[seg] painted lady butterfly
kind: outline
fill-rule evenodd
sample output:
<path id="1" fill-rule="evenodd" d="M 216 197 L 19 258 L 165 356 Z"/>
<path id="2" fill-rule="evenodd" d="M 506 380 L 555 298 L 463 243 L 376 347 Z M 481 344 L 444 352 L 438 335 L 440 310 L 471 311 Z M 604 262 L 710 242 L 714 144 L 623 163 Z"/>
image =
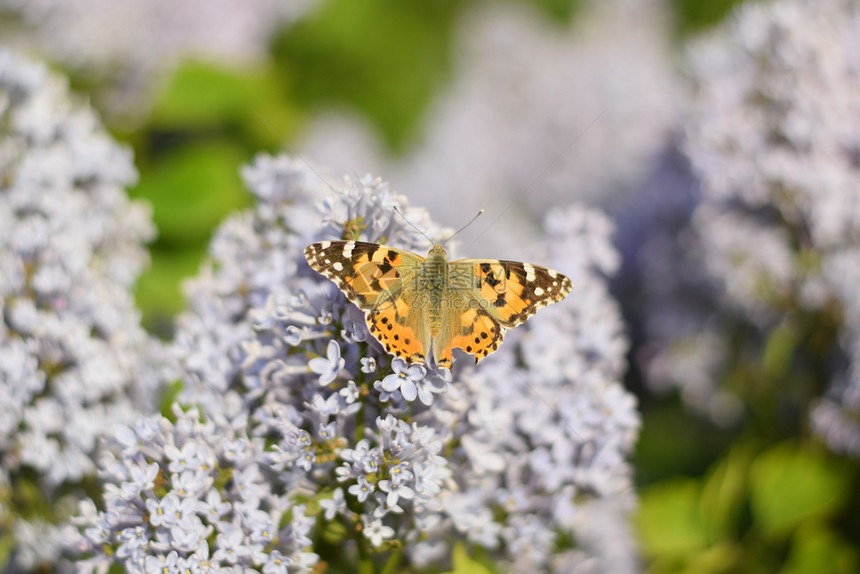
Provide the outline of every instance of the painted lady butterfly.
<path id="1" fill-rule="evenodd" d="M 442 244 L 434 245 L 426 259 L 416 254 L 378 244 L 354 241 L 324 241 L 307 246 L 305 256 L 311 267 L 331 280 L 366 314 L 366 321 L 370 331 L 389 353 L 402 358 L 408 363 L 425 363 L 431 354 L 437 366 L 452 367 L 452 348 L 459 348 L 474 355 L 476 363 L 498 349 L 507 328 L 515 327 L 529 318 L 542 306 L 562 300 L 572 289 L 572 282 L 560 272 L 526 263 L 485 259 L 467 259 L 448 262 Z"/>

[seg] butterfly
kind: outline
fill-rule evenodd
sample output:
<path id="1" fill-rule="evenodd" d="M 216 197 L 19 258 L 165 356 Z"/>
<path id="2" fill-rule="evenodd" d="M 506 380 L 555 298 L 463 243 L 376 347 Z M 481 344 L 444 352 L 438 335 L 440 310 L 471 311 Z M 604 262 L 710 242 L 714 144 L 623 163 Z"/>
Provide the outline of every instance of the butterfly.
<path id="1" fill-rule="evenodd" d="M 354 241 L 321 241 L 305 248 L 305 257 L 312 268 L 334 282 L 341 291 L 366 314 L 365 319 L 370 332 L 389 353 L 403 359 L 409 364 L 429 362 L 431 356 L 437 366 L 451 368 L 453 349 L 459 348 L 473 355 L 476 363 L 498 349 L 507 329 L 523 323 L 540 308 L 550 303 L 561 301 L 572 290 L 572 283 L 566 276 L 554 270 L 526 263 L 488 259 L 466 259 L 449 262 L 443 246 L 437 243 L 430 249 L 427 259 L 411 252 L 373 243 Z"/>

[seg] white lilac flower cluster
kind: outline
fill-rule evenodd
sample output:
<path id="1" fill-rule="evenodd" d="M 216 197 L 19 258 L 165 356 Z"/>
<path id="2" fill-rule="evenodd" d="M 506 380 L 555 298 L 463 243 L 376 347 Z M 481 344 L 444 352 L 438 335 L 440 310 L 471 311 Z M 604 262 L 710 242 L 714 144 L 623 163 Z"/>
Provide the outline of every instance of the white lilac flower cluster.
<path id="1" fill-rule="evenodd" d="M 160 445 L 153 454 L 120 455 L 109 478 L 112 505 L 84 519 L 96 563 L 118 561 L 129 567 L 134 546 L 134 568 L 159 565 L 261 568 L 270 571 L 301 571 L 313 562 L 314 553 L 330 565 L 405 561 L 415 567 L 448 563 L 456 539 L 491 552 L 512 571 L 591 572 L 634 572 L 634 546 L 625 522 L 634 501 L 627 458 L 639 429 L 634 400 L 619 384 L 627 346 L 618 310 L 608 293 L 604 276 L 619 264 L 609 240 L 611 226 L 602 215 L 578 207 L 562 211 L 547 220 L 548 246 L 535 255 L 572 275 L 576 294 L 507 334 L 505 345 L 476 368 L 468 357 L 456 359 L 454 372 L 393 360 L 369 334 L 362 313 L 328 280 L 308 268 L 303 251 L 311 241 L 355 238 L 422 252 L 430 246 L 414 224 L 432 237 L 445 237 L 423 210 L 412 208 L 377 178 L 345 179 L 331 189 L 303 163 L 283 157 L 260 157 L 243 175 L 259 201 L 255 209 L 224 222 L 211 245 L 212 264 L 188 286 L 190 310 L 180 321 L 175 349 L 186 387 L 179 401 L 196 404 L 209 429 L 192 442 L 209 457 L 193 489 L 181 486 L 183 470 L 172 468 L 166 444 L 183 452 L 187 439 L 164 421 L 143 443 Z M 186 527 L 181 533 L 152 522 L 171 492 L 173 504 L 188 508 Z M 155 462 L 162 483 L 139 495 L 136 477 Z M 238 486 L 234 450 L 253 475 L 253 485 Z M 250 516 L 270 516 L 268 540 L 255 533 Z M 286 515 L 298 516 L 300 532 L 281 538 Z M 206 514 L 213 501 L 223 510 L 222 527 Z"/>
<path id="2" fill-rule="evenodd" d="M 278 27 L 300 17 L 314 0 L 292 0 L 286 3 L 275 0 L 184 0 L 180 2 L 151 0 L 0 0 L 0 11 L 17 17 L 22 23 L 18 31 L 8 26 L 4 28 L 4 40 L 63 64 L 66 68 L 88 74 L 95 85 L 108 90 L 105 108 L 110 114 L 124 117 L 140 111 L 140 104 L 155 94 L 163 79 L 183 60 L 198 59 L 217 62 L 223 65 L 240 65 L 255 61 L 264 55 L 271 37 Z"/>
<path id="3" fill-rule="evenodd" d="M 577 200 L 605 206 L 623 200 L 620 193 L 642 177 L 665 145 L 669 131 L 678 119 L 678 97 L 662 3 L 653 1 L 591 0 L 580 3 L 570 23 L 554 21 L 526 3 L 479 3 L 462 17 L 455 42 L 457 57 L 452 84 L 432 110 L 418 144 L 402 157 L 389 157 L 364 126 L 345 117 L 324 116 L 313 125 L 305 140 L 308 153 L 347 173 L 368 168 L 388 174 L 393 186 L 410 190 L 410 199 L 427 207 L 435 219 L 453 220 L 481 208 L 487 209 L 487 221 L 501 218 L 494 226 L 479 221 L 474 228 L 485 228 L 484 239 L 504 249 L 509 258 L 527 258 L 529 246 L 541 240 L 540 219 L 547 210 Z M 513 225 L 520 231 L 515 237 L 505 231 Z"/>
<path id="4" fill-rule="evenodd" d="M 263 463 L 264 437 L 248 437 L 244 419 L 205 418 L 196 408 L 185 412 L 174 406 L 174 423 L 162 416 L 139 418 L 133 427 L 121 427 L 116 436 L 117 454 L 102 461 L 101 477 L 107 481 L 104 493 L 104 510 L 99 511 L 91 500 L 81 504 L 80 514 L 75 520 L 85 530 L 78 547 L 84 556 L 76 564 L 79 573 L 108 568 L 111 559 L 121 562 L 125 571 L 134 574 L 158 572 L 234 572 L 253 567 L 267 574 L 306 572 L 317 560 L 317 555 L 302 550 L 313 543 L 308 536 L 316 519 L 305 514 L 305 507 L 279 487 L 278 481 L 265 477 L 272 469 Z"/>
<path id="5" fill-rule="evenodd" d="M 71 492 L 86 477 L 95 475 L 97 440 L 112 433 L 111 425 L 148 406 L 155 380 L 154 370 L 143 367 L 157 347 L 140 326 L 140 315 L 135 309 L 130 287 L 149 260 L 142 244 L 155 234 L 147 205 L 129 201 L 123 189 L 137 179 L 130 152 L 113 141 L 88 107 L 73 102 L 64 80 L 51 74 L 45 67 L 0 50 L 0 469 L 0 532 L 17 538 L 12 558 L 18 568 L 27 569 L 54 556 L 59 540 L 52 526 L 69 507 L 58 495 Z M 39 513 L 49 499 L 52 512 Z"/>
<path id="6" fill-rule="evenodd" d="M 851 365 L 845 373 L 834 372 L 832 392 L 812 411 L 812 424 L 834 449 L 860 455 L 860 303 L 856 286 L 860 259 L 860 171 L 857 164 L 860 153 L 860 14 L 855 3 L 848 0 L 827 0 L 815 3 L 799 0 L 746 4 L 720 34 L 694 47 L 689 54 L 690 72 L 697 85 L 687 126 L 686 152 L 702 184 L 702 202 L 693 217 L 702 262 L 724 293 L 722 307 L 758 327 L 771 327 L 788 311 L 797 310 L 835 317 L 841 329 L 839 342 Z M 711 362 L 723 352 L 708 342 L 708 331 L 702 338 L 681 342 L 691 350 L 712 349 L 698 355 Z"/>

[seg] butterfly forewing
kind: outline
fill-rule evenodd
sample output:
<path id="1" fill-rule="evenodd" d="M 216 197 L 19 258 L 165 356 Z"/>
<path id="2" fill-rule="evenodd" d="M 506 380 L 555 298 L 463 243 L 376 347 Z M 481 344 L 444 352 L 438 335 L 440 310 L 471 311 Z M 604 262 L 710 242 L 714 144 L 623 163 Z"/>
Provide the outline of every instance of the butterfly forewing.
<path id="1" fill-rule="evenodd" d="M 402 289 L 403 285 L 423 264 L 424 258 L 410 252 L 391 248 L 372 243 L 353 241 L 323 241 L 308 246 L 305 250 L 305 256 L 311 267 L 331 280 L 345 293 L 350 300 L 364 310 L 369 310 L 386 300 L 394 296 Z"/>
<path id="2" fill-rule="evenodd" d="M 480 307 L 505 327 L 510 328 L 517 326 L 533 315 L 538 309 L 551 303 L 560 301 L 572 290 L 572 283 L 566 276 L 554 270 L 526 263 L 512 261 L 467 259 L 451 262 L 452 275 L 473 277 L 470 294 Z"/>

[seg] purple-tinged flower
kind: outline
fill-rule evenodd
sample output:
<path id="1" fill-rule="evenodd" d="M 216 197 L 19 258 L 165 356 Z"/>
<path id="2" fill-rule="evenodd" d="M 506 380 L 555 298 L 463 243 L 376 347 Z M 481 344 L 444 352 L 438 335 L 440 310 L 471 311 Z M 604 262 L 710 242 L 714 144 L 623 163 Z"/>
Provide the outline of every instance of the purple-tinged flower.
<path id="1" fill-rule="evenodd" d="M 365 521 L 363 532 L 364 536 L 370 541 L 373 546 L 380 546 L 384 540 L 391 539 L 395 533 L 394 529 L 383 524 L 382 520 L 376 518 Z"/>
<path id="2" fill-rule="evenodd" d="M 0 448 L 0 491 L 24 489 L 30 506 L 50 502 L 51 513 L 39 513 L 42 519 L 6 500 L 0 501 L 4 533 L 8 533 L 5 569 L 27 571 L 47 567 L 66 568 L 60 545 L 69 529 L 64 524 L 82 493 L 81 482 L 96 476 L 103 439 L 111 435 L 113 427 L 132 419 L 137 411 L 150 412 L 156 403 L 160 345 L 143 331 L 131 288 L 149 260 L 143 244 L 155 234 L 147 205 L 129 200 L 125 190 L 138 179 L 130 151 L 111 139 L 92 110 L 69 94 L 67 82 L 44 67 L 0 48 L 0 216 Z M 137 473 L 126 488 L 137 489 L 142 477 Z"/>
<path id="3" fill-rule="evenodd" d="M 223 500 L 219 491 L 213 489 L 208 492 L 205 500 L 198 500 L 197 512 L 206 517 L 207 521 L 214 524 L 221 522 L 221 518 L 226 515 L 231 511 L 231 504 Z"/>
<path id="4" fill-rule="evenodd" d="M 344 399 L 347 405 L 351 405 L 355 403 L 359 398 L 361 393 L 359 388 L 353 380 L 349 380 L 346 387 L 341 389 L 339 393 Z"/>
<path id="5" fill-rule="evenodd" d="M 381 519 L 389 513 L 400 514 L 404 512 L 404 509 L 396 504 L 391 504 L 388 502 L 389 498 L 386 493 L 377 491 L 374 495 L 377 505 L 373 512 L 373 517 Z"/>
<path id="6" fill-rule="evenodd" d="M 382 389 L 389 393 L 399 390 L 405 399 L 410 402 L 415 400 L 418 395 L 418 388 L 417 384 L 426 376 L 426 369 L 420 365 L 413 365 L 409 366 L 405 361 L 399 358 L 395 358 L 392 362 L 391 366 L 393 373 L 388 375 L 382 379 L 381 385 Z"/>
<path id="7" fill-rule="evenodd" d="M 361 365 L 361 372 L 368 374 L 375 373 L 377 369 L 376 361 L 375 357 L 363 357 L 360 359 Z"/>
<path id="8" fill-rule="evenodd" d="M 386 493 L 386 503 L 392 507 L 396 506 L 399 499 L 403 498 L 408 500 L 414 498 L 414 491 L 404 483 L 387 480 L 380 480 L 378 484 L 379 489 Z"/>
<path id="9" fill-rule="evenodd" d="M 332 498 L 324 499 L 320 501 L 320 505 L 323 509 L 325 518 L 330 521 L 333 520 L 336 514 L 345 514 L 347 509 L 346 502 L 342 488 L 338 487 L 333 491 Z"/>
<path id="10" fill-rule="evenodd" d="M 328 344 L 325 358 L 313 358 L 307 363 L 312 372 L 319 374 L 319 384 L 323 386 L 327 385 L 335 379 L 343 368 L 346 360 L 341 357 L 340 347 L 336 341 L 332 340 Z"/>
<path id="11" fill-rule="evenodd" d="M 858 14 L 852 2 L 828 0 L 811 4 L 802 0 L 784 0 L 772 3 L 747 3 L 719 29 L 689 47 L 686 65 L 696 86 L 684 127 L 683 152 L 691 167 L 685 185 L 699 201 L 688 200 L 683 226 L 653 248 L 645 283 L 651 285 L 652 302 L 668 301 L 647 318 L 652 358 L 647 365 L 648 383 L 655 389 L 677 388 L 685 404 L 722 426 L 735 425 L 745 412 L 745 393 L 719 384 L 736 362 L 730 342 L 742 331 L 744 348 L 766 347 L 783 328 L 794 329 L 789 318 L 799 314 L 839 332 L 831 348 L 817 349 L 806 344 L 795 347 L 792 364 L 825 364 L 832 386 L 821 398 L 791 408 L 808 409 L 811 426 L 834 450 L 860 457 L 860 428 L 855 424 L 860 407 L 860 299 L 857 288 L 860 251 L 857 223 L 860 218 L 860 174 L 855 157 L 845 151 L 856 149 L 857 114 L 860 98 L 856 73 Z M 821 379 L 822 371 L 786 373 L 798 382 Z M 678 301 L 690 301 L 683 310 L 667 313 L 665 308 L 677 308 Z M 837 354 L 846 361 L 830 361 Z"/>
<path id="12" fill-rule="evenodd" d="M 132 465 L 129 471 L 129 477 L 131 480 L 123 482 L 121 486 L 123 495 L 129 498 L 140 493 L 142 491 L 148 491 L 153 488 L 158 474 L 159 468 L 157 464 Z"/>
<path id="13" fill-rule="evenodd" d="M 295 570 L 306 573 L 306 565 L 316 561 L 305 549 L 311 542 L 307 535 L 314 517 L 306 517 L 303 506 L 295 504 L 290 494 L 274 494 L 269 481 L 271 468 L 262 455 L 262 443 L 252 439 L 248 445 L 249 456 L 228 457 L 228 449 L 242 438 L 239 427 L 229 425 L 229 419 L 219 419 L 218 423 L 205 419 L 194 409 L 185 412 L 175 407 L 176 424 L 156 416 L 158 433 L 151 437 L 150 451 L 156 454 L 142 463 L 157 466 L 169 483 L 185 490 L 181 497 L 175 488 L 161 498 L 138 491 L 119 496 L 116 488 L 106 488 L 104 498 L 105 509 L 100 511 L 85 505 L 77 522 L 88 535 L 83 549 L 94 554 L 86 563 L 104 566 L 114 561 L 124 564 L 129 571 L 140 572 L 157 565 L 173 568 L 173 563 L 167 561 L 171 553 L 177 553 L 177 563 L 217 571 L 224 567 L 261 568 L 268 560 L 261 550 L 278 551 L 285 557 L 295 556 Z M 195 471 L 172 472 L 170 468 L 176 461 L 176 450 L 167 447 L 191 443 L 202 445 L 219 463 L 206 465 Z M 105 468 L 103 479 L 118 483 L 133 468 L 141 464 L 139 455 L 121 458 Z M 124 545 L 122 554 L 103 555 L 100 550 L 114 544 Z M 292 517 L 290 521 L 279 520 L 287 513 Z M 152 428 L 147 425 L 136 425 L 132 428 Z M 148 509 L 145 515 L 140 512 L 140 508 Z"/>
<path id="14" fill-rule="evenodd" d="M 116 551 L 118 556 L 122 558 L 128 558 L 133 561 L 139 561 L 141 555 L 149 543 L 149 538 L 148 534 L 144 528 L 140 526 L 136 526 L 122 530 L 117 537 L 119 545 Z"/>
<path id="15" fill-rule="evenodd" d="M 163 526 L 170 527 L 175 523 L 179 515 L 180 500 L 178 496 L 171 491 L 163 499 L 151 498 L 147 498 L 145 503 L 149 514 L 149 523 L 156 527 Z"/>
<path id="16" fill-rule="evenodd" d="M 170 535 L 172 547 L 185 552 L 191 552 L 198 548 L 201 540 L 205 539 L 214 529 L 210 526 L 206 528 L 198 517 L 186 515 L 170 528 Z"/>
<path id="17" fill-rule="evenodd" d="M 357 498 L 359 502 L 364 502 L 370 494 L 374 492 L 375 488 L 367 479 L 365 476 L 358 476 L 355 484 L 352 484 L 348 489 L 349 494 L 350 494 Z"/>
<path id="18" fill-rule="evenodd" d="M 262 570 L 263 574 L 290 574 L 293 563 L 293 559 L 280 553 L 280 552 L 276 550 L 264 556 L 265 556 L 265 560 Z"/>
<path id="19" fill-rule="evenodd" d="M 177 551 L 171 551 L 166 557 L 152 556 L 147 556 L 144 561 L 145 574 L 180 574 L 178 562 L 179 558 Z"/>

